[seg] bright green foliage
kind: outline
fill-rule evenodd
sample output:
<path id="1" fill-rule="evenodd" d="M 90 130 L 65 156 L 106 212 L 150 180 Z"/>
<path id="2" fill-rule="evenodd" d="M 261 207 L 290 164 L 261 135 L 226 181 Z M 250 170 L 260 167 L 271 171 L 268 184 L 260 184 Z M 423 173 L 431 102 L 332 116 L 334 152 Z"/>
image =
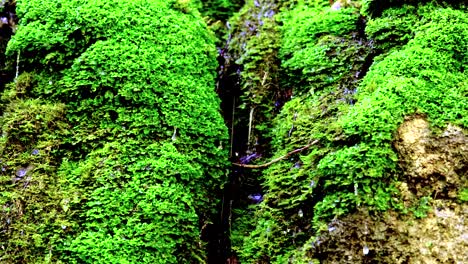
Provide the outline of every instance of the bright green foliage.
<path id="1" fill-rule="evenodd" d="M 67 174 L 75 186 L 86 186 L 82 193 L 91 192 L 86 205 L 82 208 L 85 219 L 83 230 L 77 237 L 66 243 L 67 262 L 82 262 L 93 263 L 98 262 L 111 263 L 187 263 L 197 259 L 202 262 L 203 256 L 202 248 L 198 246 L 199 236 L 197 231 L 198 219 L 194 206 L 207 196 L 195 183 L 202 181 L 203 171 L 197 163 L 191 164 L 189 159 L 178 152 L 171 143 L 153 144 L 143 148 L 134 144 L 126 144 L 108 143 L 104 148 L 89 155 L 84 164 L 80 164 L 75 168 L 65 163 L 59 174 Z"/>
<path id="2" fill-rule="evenodd" d="M 45 128 L 28 137 L 27 130 L 34 122 L 19 126 L 18 133 L 25 134 L 23 145 L 32 144 L 31 139 L 42 133 L 57 139 L 57 145 L 45 145 L 54 149 L 53 166 L 48 166 L 47 176 L 53 180 L 50 188 L 60 190 L 59 194 L 49 197 L 56 205 L 37 213 L 38 219 L 59 210 L 61 201 L 66 201 L 66 227 L 54 229 L 61 237 L 47 243 L 25 242 L 21 245 L 30 249 L 14 256 L 18 261 L 32 259 L 46 259 L 46 254 L 55 261 L 59 259 L 67 263 L 196 263 L 205 261 L 204 246 L 199 237 L 199 227 L 209 221 L 212 216 L 225 175 L 227 133 L 219 111 L 219 102 L 214 91 L 216 56 L 213 37 L 208 31 L 194 4 L 189 1 L 98 1 L 86 2 L 75 0 L 45 2 L 34 1 L 18 1 L 18 13 L 21 18 L 21 26 L 7 48 L 10 55 L 21 49 L 23 68 L 36 70 L 27 76 L 33 76 L 20 92 L 12 92 L 2 98 L 8 101 L 17 96 L 41 98 L 56 102 L 53 106 L 41 105 L 41 101 L 33 101 L 46 120 L 38 119 Z M 47 122 L 59 105 L 61 118 L 68 123 L 69 131 L 57 131 Z M 20 228 L 13 235 L 4 240 L 19 248 Z M 34 226 L 48 226 L 25 215 L 20 219 Z M 1 204 L 16 202 L 19 191 L 12 189 L 10 197 Z M 1 155 L 10 162 L 23 166 L 29 165 L 14 157 Z M 22 109 L 13 101 L 7 113 L 14 113 Z M 18 155 L 24 150 L 16 147 L 7 150 Z M 36 231 L 37 235 L 45 237 L 51 233 Z M 14 172 L 10 170 L 3 178 L 10 179 Z M 42 200 L 42 194 L 37 194 L 36 200 Z M 4 116 L 1 122 L 11 122 Z M 11 128 L 4 125 L 3 132 Z M 54 222 L 61 220 L 61 213 Z"/>
<path id="3" fill-rule="evenodd" d="M 434 11 L 431 15 L 432 21 L 420 27 L 414 39 L 403 50 L 393 53 L 372 68 L 361 86 L 359 102 L 341 122 L 348 137 L 356 137 L 360 139 L 360 143 L 333 153 L 321 160 L 318 167 L 319 171 L 335 182 L 332 186 L 335 191 L 337 183 L 343 186 L 354 184 L 363 191 L 363 196 L 357 195 L 352 199 L 358 204 L 363 203 L 382 209 L 389 208 L 391 195 L 382 195 L 388 192 L 381 182 L 391 180 L 391 176 L 395 171 L 397 158 L 391 147 L 391 141 L 396 130 L 405 115 L 420 114 L 427 116 L 433 126 L 443 127 L 448 122 L 466 127 L 467 123 L 468 106 L 464 98 L 468 88 L 466 73 L 461 70 L 468 54 L 458 48 L 467 45 L 464 36 L 468 34 L 467 17 L 463 12 L 450 9 Z M 317 204 L 318 208 L 323 207 L 324 202 Z"/>
<path id="4" fill-rule="evenodd" d="M 306 5 L 300 5 L 287 14 L 283 15 L 286 19 L 283 27 L 284 31 L 284 35 L 281 47 L 281 54 L 284 60 L 286 60 L 295 55 L 299 48 L 313 47 L 317 39 L 324 35 L 329 35 L 340 36 L 348 33 L 356 29 L 357 17 L 359 16 L 353 8 L 348 8 L 336 11 L 325 8 L 310 7 Z"/>
<path id="5" fill-rule="evenodd" d="M 366 52 L 362 45 L 362 41 L 356 41 L 345 36 L 356 29 L 359 14 L 352 8 L 348 8 L 338 11 L 333 11 L 329 8 L 323 8 L 300 6 L 284 14 L 283 39 L 280 51 L 280 55 L 286 76 L 282 78 L 283 85 L 294 87 L 294 94 L 300 94 L 307 92 L 313 93 L 335 83 L 353 70 L 357 72 L 360 68 L 360 64 L 366 57 Z"/>
<path id="6" fill-rule="evenodd" d="M 368 37 L 374 41 L 376 45 L 383 50 L 386 50 L 392 47 L 404 45 L 414 37 L 414 29 L 422 17 L 419 14 L 421 9 L 415 6 L 407 5 L 400 8 L 394 8 L 388 9 L 383 12 L 382 16 L 375 19 L 370 19 L 366 27 L 366 33 Z"/>
<path id="7" fill-rule="evenodd" d="M 423 25 L 430 21 L 430 14 L 438 8 L 447 7 L 448 3 L 438 3 L 424 4 L 420 3 L 416 5 L 405 5 L 384 10 L 381 16 L 369 20 L 365 29 L 367 37 L 373 41 L 378 52 L 385 52 L 395 47 L 400 48 L 412 39 L 413 39 L 419 26 Z"/>
<path id="8" fill-rule="evenodd" d="M 282 15 L 283 23 L 283 44 L 280 50 L 282 61 L 283 87 L 294 91 L 295 97 L 285 105 L 273 122 L 273 128 L 270 135 L 273 139 L 271 146 L 274 151 L 274 157 L 279 157 L 292 150 L 302 147 L 314 139 L 323 139 L 322 147 L 314 150 L 304 157 L 293 157 L 289 160 L 276 163 L 263 172 L 264 179 L 263 186 L 266 191 L 265 200 L 257 209 L 254 216 L 256 221 L 265 225 L 257 224 L 244 240 L 242 246 L 237 246 L 243 261 L 247 263 L 268 259 L 273 262 L 280 263 L 285 259 L 280 257 L 295 248 L 295 244 L 308 239 L 307 233 L 310 228 L 310 220 L 313 214 L 312 206 L 317 200 L 311 197 L 317 188 L 317 175 L 313 174 L 320 158 L 335 147 L 329 142 L 340 136 L 340 128 L 336 123 L 338 117 L 353 101 L 353 93 L 357 84 L 357 73 L 361 68 L 369 52 L 363 41 L 353 37 L 353 33 L 356 29 L 358 14 L 352 9 L 332 12 L 320 7 L 311 7 L 300 6 Z M 236 238 L 242 231 L 232 234 Z M 302 19 L 297 20 L 297 13 Z M 318 30 L 317 34 L 312 30 Z"/>
<path id="9" fill-rule="evenodd" d="M 362 6 L 361 13 L 367 16 L 378 17 L 382 15 L 386 16 L 382 14 L 387 11 L 387 9 L 404 7 L 402 8 L 406 9 L 405 5 L 412 5 L 416 6 L 420 4 L 426 6 L 432 6 L 430 5 L 440 6 L 445 8 L 449 5 L 457 9 L 466 9 L 466 1 L 462 0 L 446 1 L 424 0 L 420 1 L 410 0 L 362 0 Z"/>
<path id="10" fill-rule="evenodd" d="M 351 29 L 344 26 L 341 32 L 331 31 L 323 33 L 318 21 L 333 21 L 318 17 L 327 14 L 316 11 L 304 25 L 285 21 L 284 32 L 293 31 L 282 49 L 289 47 L 283 54 L 283 62 L 286 70 L 295 69 L 288 73 L 288 83 L 293 85 L 299 96 L 287 103 L 275 120 L 273 141 L 276 158 L 305 145 L 314 139 L 320 139 L 320 145 L 299 157 L 295 156 L 287 160 L 276 163 L 264 172 L 264 202 L 258 206 L 254 216 L 258 223 L 245 241 L 240 251 L 245 263 L 264 263 L 266 258 L 273 263 L 313 261 L 313 255 L 303 254 L 302 250 L 290 251 L 299 246 L 305 251 L 312 247 L 306 241 L 327 227 L 327 223 L 334 218 L 353 211 L 358 207 L 365 207 L 374 210 L 403 209 L 394 183 L 398 180 L 398 157 L 391 146 L 396 130 L 406 116 L 417 114 L 425 116 L 433 126 L 441 128 L 450 123 L 468 128 L 468 105 L 465 100 L 468 89 L 468 77 L 463 65 L 467 64 L 466 38 L 468 31 L 468 18 L 463 11 L 448 8 L 442 9 L 427 6 L 421 9 L 422 23 L 409 33 L 403 26 L 401 33 L 388 47 L 408 44 L 384 57 L 374 64 L 359 85 L 352 77 L 363 66 L 364 60 L 355 59 L 352 54 L 369 54 L 367 48 L 360 45 L 341 45 L 338 38 L 353 44 Z M 410 209 L 416 217 L 423 217 L 428 208 L 428 199 L 422 199 Z M 365 29 L 376 37 L 381 36 L 378 28 Z M 370 26 L 383 23 L 385 17 L 379 22 L 369 22 Z M 351 92 L 357 87 L 358 97 L 354 97 Z M 340 56 L 336 56 L 329 50 L 341 52 Z M 400 9 L 387 11 L 386 16 Z M 328 82 L 324 73 L 332 77 Z M 382 35 L 382 40 L 390 38 Z M 297 81 L 298 75 L 304 79 Z M 314 28 L 307 31 L 301 28 Z M 339 16 L 334 12 L 332 17 Z M 406 20 L 402 25 L 408 25 Z"/>
<path id="11" fill-rule="evenodd" d="M 337 188 L 347 188 L 348 192 L 344 190 L 342 199 L 348 199 L 348 193 L 352 192 L 352 185 L 356 186 L 358 195 L 353 195 L 351 200 L 357 204 L 365 204 L 378 209 L 385 209 L 390 206 L 391 188 L 386 186 L 391 180 L 396 168 L 397 157 L 392 148 L 391 143 L 394 133 L 405 116 L 413 114 L 423 114 L 431 121 L 432 125 L 442 127 L 448 122 L 466 127 L 467 123 L 468 106 L 464 98 L 468 87 L 466 81 L 468 76 L 461 70 L 462 63 L 467 58 L 466 54 L 460 53 L 457 48 L 467 44 L 464 35 L 468 34 L 467 17 L 463 12 L 450 9 L 434 11 L 431 15 L 432 21 L 420 27 L 414 39 L 402 50 L 391 54 L 381 62 L 372 67 L 360 87 L 359 103 L 340 121 L 348 138 L 359 138 L 359 143 L 330 154 L 320 161 L 317 172 L 325 181 L 325 187 L 332 187 L 336 195 L 340 196 L 340 192 L 336 192 Z M 327 206 L 325 200 L 317 204 L 315 214 L 320 215 Z M 346 201 L 338 206 L 329 207 L 331 217 L 339 206 L 350 204 Z M 436 36 L 449 36 L 448 43 Z M 456 59 L 454 53 L 462 55 Z"/>
<path id="12" fill-rule="evenodd" d="M 468 202 L 468 188 L 463 188 L 460 192 L 458 196 L 459 200 L 463 202 Z"/>
<path id="13" fill-rule="evenodd" d="M 391 144 L 395 131 L 405 116 L 413 114 L 424 114 L 434 126 L 445 126 L 447 122 L 467 127 L 468 106 L 465 99 L 468 86 L 466 81 L 468 76 L 460 68 L 467 57 L 458 47 L 466 46 L 466 38 L 462 37 L 468 34 L 467 17 L 464 12 L 449 9 L 437 10 L 430 14 L 431 21 L 420 27 L 414 39 L 401 51 L 395 52 L 373 67 L 362 83 L 359 95 L 359 102 L 341 122 L 348 137 L 360 138 L 360 143 L 329 154 L 318 165 L 318 172 L 325 181 L 325 187 L 332 187 L 334 195 L 341 202 L 332 206 L 327 205 L 327 198 L 315 205 L 316 221 L 322 215 L 335 216 L 338 208 L 347 208 L 353 203 L 366 205 L 378 209 L 386 209 L 391 206 L 392 190 L 390 183 L 395 172 L 397 159 Z M 352 185 L 356 186 L 357 194 L 349 196 Z M 348 186 L 348 191 L 339 189 Z M 422 212 L 418 208 L 415 212 Z"/>

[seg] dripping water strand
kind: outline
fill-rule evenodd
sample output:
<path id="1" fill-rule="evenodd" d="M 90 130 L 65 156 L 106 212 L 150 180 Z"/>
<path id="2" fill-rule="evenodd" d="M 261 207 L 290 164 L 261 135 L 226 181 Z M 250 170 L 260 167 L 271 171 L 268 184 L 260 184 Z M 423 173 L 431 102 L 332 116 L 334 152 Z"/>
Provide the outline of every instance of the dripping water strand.
<path id="1" fill-rule="evenodd" d="M 252 128 L 254 113 L 255 108 L 251 108 L 251 109 L 249 117 L 249 121 L 248 134 L 247 143 L 247 147 L 248 151 L 250 149 L 250 145 L 251 139 Z"/>
<path id="2" fill-rule="evenodd" d="M 232 108 L 232 118 L 231 127 L 230 144 L 230 152 L 229 157 L 232 158 L 233 151 L 234 139 L 234 133 L 235 121 L 234 123 L 235 117 L 236 100 L 235 96 L 233 99 Z"/>
<path id="3" fill-rule="evenodd" d="M 16 84 L 19 74 L 19 70 L 20 56 L 20 52 L 19 50 L 17 54 L 16 67 L 15 82 Z"/>

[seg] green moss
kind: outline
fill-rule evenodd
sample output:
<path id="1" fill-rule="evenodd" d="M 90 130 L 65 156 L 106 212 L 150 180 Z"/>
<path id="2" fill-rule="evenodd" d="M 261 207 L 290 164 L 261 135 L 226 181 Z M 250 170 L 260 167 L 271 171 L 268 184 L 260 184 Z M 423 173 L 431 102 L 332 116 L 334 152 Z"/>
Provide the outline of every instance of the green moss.
<path id="1" fill-rule="evenodd" d="M 360 186 L 364 192 L 362 203 L 381 209 L 386 209 L 391 203 L 391 195 L 379 195 L 380 189 L 385 194 L 389 193 L 384 186 L 372 189 L 384 182 L 391 180 L 395 172 L 397 158 L 391 147 L 391 141 L 396 130 L 403 120 L 404 116 L 419 113 L 427 115 L 433 126 L 444 126 L 449 122 L 466 127 L 467 123 L 464 117 L 468 114 L 466 106 L 462 101 L 463 95 L 466 90 L 466 73 L 462 72 L 460 66 L 466 57 L 458 60 L 453 58 L 452 51 L 440 52 L 432 42 L 433 36 L 432 31 L 444 34 L 440 31 L 448 30 L 452 31 L 452 41 L 460 42 L 451 46 L 464 45 L 463 40 L 458 37 L 467 33 L 466 18 L 460 11 L 447 9 L 434 11 L 431 15 L 433 21 L 421 27 L 421 30 L 409 44 L 403 50 L 393 53 L 377 65 L 373 66 L 363 82 L 359 95 L 359 103 L 341 120 L 345 133 L 349 136 L 354 136 L 360 139 L 360 143 L 331 154 L 318 163 L 319 173 L 323 173 L 341 185 L 348 182 Z M 450 17 L 452 24 L 448 28 L 446 22 Z M 358 195 L 351 199 L 361 203 Z M 366 186 L 372 187 L 370 192 Z"/>
<path id="2" fill-rule="evenodd" d="M 365 15 L 371 17 L 378 17 L 382 15 L 387 9 L 404 7 L 406 5 L 418 5 L 420 4 L 425 5 L 429 4 L 430 5 L 437 5 L 444 8 L 449 7 L 460 9 L 466 9 L 467 7 L 465 1 L 447 1 L 425 0 L 420 1 L 408 0 L 362 0 L 362 7 L 361 12 Z"/>
<path id="3" fill-rule="evenodd" d="M 308 238 L 311 231 L 310 219 L 315 215 L 311 207 L 320 199 L 321 195 L 314 196 L 320 188 L 318 175 L 314 173 L 317 163 L 325 155 L 336 148 L 333 142 L 340 139 L 342 131 L 337 122 L 339 116 L 346 112 L 353 100 L 353 92 L 357 85 L 357 73 L 361 68 L 369 52 L 365 42 L 352 37 L 356 29 L 358 14 L 352 9 L 345 9 L 339 12 L 332 12 L 325 9 L 300 6 L 281 16 L 283 20 L 282 32 L 283 44 L 280 50 L 280 57 L 282 61 L 283 89 L 293 90 L 294 98 L 286 103 L 274 121 L 270 134 L 272 138 L 271 146 L 275 156 L 271 158 L 279 157 L 316 139 L 322 140 L 319 147 L 302 156 L 297 155 L 273 165 L 263 172 L 262 186 L 265 191 L 264 202 L 258 207 L 254 217 L 258 223 L 268 223 L 268 227 L 259 225 L 248 231 L 249 235 L 243 242 L 243 246 L 237 246 L 243 261 L 249 263 L 267 261 L 274 263 L 283 263 L 295 246 Z M 301 18 L 296 17 L 297 12 Z M 319 31 L 315 35 L 314 30 Z"/>
<path id="4" fill-rule="evenodd" d="M 200 6 L 200 11 L 203 15 L 215 20 L 220 20 L 224 21 L 228 19 L 231 15 L 240 8 L 244 1 L 240 0 L 205 0 L 203 1 L 198 1 Z"/>
<path id="5" fill-rule="evenodd" d="M 21 221 L 48 228 L 63 220 L 65 228 L 52 229 L 58 234 L 50 237 L 51 232 L 44 229 L 31 229 L 32 238 L 22 241 L 19 227 L 13 235 L 1 240 L 9 246 L 8 261 L 15 262 L 49 259 L 69 263 L 202 263 L 206 261 L 205 244 L 199 239 L 199 227 L 211 221 L 225 177 L 227 132 L 219 111 L 219 100 L 214 92 L 215 83 L 216 55 L 214 39 L 193 4 L 188 1 L 97 1 L 84 4 L 80 1 L 57 1 L 45 4 L 41 1 L 18 1 L 18 12 L 22 24 L 8 46 L 8 54 L 22 53 L 22 68 L 36 70 L 31 79 L 24 73 L 8 96 L 2 98 L 10 104 L 2 121 L 2 132 L 15 136 L 2 141 L 4 153 L 11 153 L 6 162 L 27 168 L 29 173 L 36 173 L 40 167 L 54 194 L 45 199 L 43 192 L 35 193 L 34 201 L 42 200 L 55 204 L 48 207 L 38 203 L 44 210 L 28 209 L 17 216 Z M 54 141 L 55 145 L 47 145 L 52 154 L 50 162 L 30 167 L 23 154 L 36 149 L 43 138 Z M 2 207 L 22 196 L 22 189 L 10 189 L 11 197 L 2 200 Z M 4 175 L 4 181 L 10 180 L 16 168 L 12 168 Z M 17 98 L 43 98 L 36 100 L 25 99 L 23 104 Z M 56 218 L 45 215 L 59 214 Z"/>
<path id="6" fill-rule="evenodd" d="M 203 244 L 199 239 L 198 226 L 199 217 L 196 212 L 201 210 L 199 206 L 207 197 L 206 190 L 196 183 L 204 179 L 203 168 L 195 163 L 190 163 L 191 158 L 179 153 L 171 143 L 158 144 L 154 143 L 143 148 L 130 143 L 109 143 L 102 149 L 91 153 L 83 164 L 76 166 L 63 166 L 59 174 L 66 174 L 77 188 L 81 187 L 82 199 L 86 199 L 79 216 L 83 219 L 79 235 L 68 239 L 64 246 L 67 262 L 98 262 L 103 261 L 109 263 L 174 263 L 200 261 L 204 260 Z M 204 206 L 209 206 L 208 201 Z"/>
<path id="7" fill-rule="evenodd" d="M 338 36 L 346 34 L 356 29 L 358 14 L 354 8 L 346 8 L 338 11 L 330 10 L 330 7 L 324 8 L 311 7 L 304 5 L 299 5 L 299 6 L 285 14 L 282 15 L 284 22 L 283 31 L 284 37 L 282 38 L 281 49 L 281 57 L 283 60 L 287 60 L 296 55 L 299 48 L 302 49 L 314 43 L 319 37 L 326 35 Z"/>
<path id="8" fill-rule="evenodd" d="M 468 188 L 463 188 L 460 192 L 458 196 L 459 200 L 463 202 L 468 202 Z"/>
<path id="9" fill-rule="evenodd" d="M 381 16 L 374 19 L 370 19 L 366 27 L 366 35 L 376 43 L 381 50 L 387 50 L 393 47 L 400 47 L 405 44 L 414 37 L 414 31 L 418 22 L 421 20 L 420 11 L 419 7 L 408 5 L 401 8 L 393 8 L 385 10 Z"/>
<path id="10" fill-rule="evenodd" d="M 67 228 L 74 224 L 69 212 L 60 205 L 65 200 L 66 177 L 61 177 L 56 174 L 59 158 L 57 154 L 62 141 L 57 135 L 64 135 L 69 127 L 65 119 L 65 110 L 63 104 L 56 104 L 36 99 L 26 99 L 24 100 L 13 100 L 7 105 L 0 119 L 0 124 L 3 134 L 0 140 L 0 202 L 2 206 L 0 217 L 0 246 L 3 251 L 1 261 L 7 263 L 18 263 L 24 261 L 38 263 L 49 257 L 51 249 L 66 236 Z"/>
<path id="11" fill-rule="evenodd" d="M 265 147 L 268 140 L 268 132 L 270 128 L 270 122 L 275 114 L 275 101 L 279 100 L 282 96 L 283 92 L 278 83 L 278 63 L 277 55 L 279 47 L 279 37 L 278 25 L 275 16 L 278 11 L 278 4 L 274 1 L 265 1 L 260 4 L 252 0 L 248 0 L 242 8 L 230 21 L 232 28 L 230 34 L 232 37 L 229 42 L 229 49 L 230 57 L 225 65 L 239 65 L 240 89 L 240 98 L 235 101 L 239 102 L 235 113 L 237 117 L 242 117 L 237 120 L 236 131 L 250 131 L 247 143 L 249 150 L 253 150 L 257 146 Z"/>
<path id="12" fill-rule="evenodd" d="M 266 235 L 265 228 L 259 224 L 244 242 L 244 260 L 249 263 L 257 262 L 268 256 L 270 262 L 301 261 L 311 257 L 301 254 L 302 247 L 291 253 L 291 248 L 307 245 L 307 238 L 313 237 L 322 230 L 328 230 L 329 220 L 345 215 L 363 207 L 373 211 L 396 210 L 405 210 L 396 185 L 399 176 L 398 157 L 392 145 L 397 129 L 406 116 L 417 114 L 427 117 L 434 128 L 443 128 L 449 123 L 467 128 L 468 109 L 464 101 L 467 89 L 467 76 L 463 67 L 466 63 L 466 50 L 459 48 L 467 46 L 464 36 L 468 33 L 466 16 L 463 11 L 448 8 L 436 9 L 429 6 L 422 8 L 421 15 L 425 18 L 410 35 L 403 35 L 390 46 L 407 45 L 381 57 L 372 67 L 360 83 L 353 82 L 352 76 L 364 65 L 362 61 L 354 60 L 352 54 L 359 49 L 366 55 L 366 47 L 341 44 L 333 41 L 341 38 L 352 43 L 352 38 L 343 38 L 343 34 L 350 33 L 351 28 L 338 32 L 323 32 L 316 21 L 329 21 L 319 18 L 322 13 L 311 19 L 302 27 L 315 29 L 306 31 L 297 25 L 289 36 L 283 58 L 284 65 L 287 70 L 295 66 L 295 72 L 291 71 L 287 83 L 293 84 L 298 96 L 286 104 L 276 119 L 273 131 L 274 157 L 279 157 L 316 139 L 320 139 L 320 144 L 306 153 L 275 164 L 264 172 L 264 201 L 257 211 L 256 219 L 266 219 L 275 225 L 275 232 L 270 232 L 268 242 L 259 243 Z M 423 200 L 411 210 L 419 217 L 424 216 L 428 208 L 427 200 Z M 327 83 L 323 79 L 322 71 L 336 78 Z M 345 99 L 346 90 L 357 88 L 357 96 L 350 95 Z M 327 50 L 337 50 L 346 55 L 336 56 Z M 336 34 L 340 36 L 323 36 L 319 34 Z M 344 67 L 353 61 L 355 67 Z M 293 47 L 304 47 L 296 52 Z M 288 230 L 292 230 L 297 233 L 293 236 Z M 402 11 L 395 9 L 387 13 Z M 304 79 L 293 80 L 299 76 Z M 291 28 L 285 27 L 286 33 Z M 296 44 L 295 36 L 299 36 Z"/>

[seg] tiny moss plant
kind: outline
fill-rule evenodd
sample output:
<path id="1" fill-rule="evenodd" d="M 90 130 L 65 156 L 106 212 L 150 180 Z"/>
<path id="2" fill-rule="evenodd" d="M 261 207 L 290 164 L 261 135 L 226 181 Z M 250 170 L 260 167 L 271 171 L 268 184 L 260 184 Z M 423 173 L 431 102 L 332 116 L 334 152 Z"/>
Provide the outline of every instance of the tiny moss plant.
<path id="1" fill-rule="evenodd" d="M 193 1 L 151 1 L 147 0 L 127 1 L 61 1 L 46 2 L 33 0 L 29 1 L 17 1 L 21 22 L 16 34 L 9 43 L 7 54 L 14 55 L 21 51 L 21 68 L 31 72 L 31 76 L 24 75 L 18 80 L 17 89 L 2 98 L 12 104 L 2 120 L 2 132 L 20 135 L 3 139 L 2 163 L 9 166 L 8 172 L 2 172 L 3 181 L 7 181 L 22 168 L 35 179 L 35 173 L 44 172 L 52 189 L 59 194 L 44 198 L 44 193 L 35 193 L 35 200 L 50 203 L 49 207 L 39 204 L 43 211 L 21 207 L 22 213 L 17 213 L 18 218 L 37 228 L 23 229 L 17 225 L 1 243 L 6 243 L 10 250 L 2 260 L 18 263 L 28 261 L 39 262 L 44 259 L 69 263 L 202 263 L 206 261 L 206 251 L 199 235 L 199 228 L 210 221 L 214 214 L 221 187 L 225 180 L 227 160 L 227 132 L 219 110 L 219 100 L 215 93 L 216 52 L 213 38 Z M 21 158 L 29 151 L 43 151 L 38 145 L 43 138 L 56 140 L 50 163 L 34 164 Z M 9 193 L 1 199 L 3 208 L 9 208 L 20 201 L 21 192 L 29 191 L 34 184 L 15 189 L 9 187 Z M 59 214 L 53 225 L 46 221 L 55 213 Z M 41 229 L 50 226 L 58 236 L 50 236 L 52 231 Z M 64 227 L 54 228 L 62 220 Z M 47 165 L 47 171 L 39 170 Z M 37 110 L 34 116 L 28 113 Z"/>
<path id="2" fill-rule="evenodd" d="M 461 201 L 466 203 L 467 201 L 468 203 L 468 188 L 464 188 L 459 192 L 458 199 Z"/>

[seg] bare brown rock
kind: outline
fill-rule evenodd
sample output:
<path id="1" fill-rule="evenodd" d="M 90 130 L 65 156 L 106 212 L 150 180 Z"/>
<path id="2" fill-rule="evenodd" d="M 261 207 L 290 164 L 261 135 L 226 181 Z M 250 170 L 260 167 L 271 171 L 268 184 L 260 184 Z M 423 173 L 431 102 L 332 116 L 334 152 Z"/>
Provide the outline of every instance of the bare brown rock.
<path id="1" fill-rule="evenodd" d="M 410 215 L 403 216 L 396 212 L 389 212 L 379 216 L 369 215 L 367 211 L 362 210 L 339 220 L 335 220 L 331 222 L 328 229 L 312 243 L 312 257 L 321 259 L 323 263 L 390 263 L 427 264 L 446 263 L 455 264 L 468 263 L 468 204 L 459 204 L 446 200 L 438 200 L 431 214 L 422 219 L 415 219 Z"/>
<path id="2" fill-rule="evenodd" d="M 407 119 L 399 128 L 397 134 L 397 138 L 394 145 L 400 157 L 400 167 L 401 167 L 409 187 L 418 197 L 425 196 L 455 198 L 458 190 L 460 186 L 466 185 L 466 179 L 468 175 L 468 138 L 462 129 L 456 126 L 450 125 L 441 133 L 437 135 L 431 131 L 429 122 L 420 116 L 414 116 Z"/>

